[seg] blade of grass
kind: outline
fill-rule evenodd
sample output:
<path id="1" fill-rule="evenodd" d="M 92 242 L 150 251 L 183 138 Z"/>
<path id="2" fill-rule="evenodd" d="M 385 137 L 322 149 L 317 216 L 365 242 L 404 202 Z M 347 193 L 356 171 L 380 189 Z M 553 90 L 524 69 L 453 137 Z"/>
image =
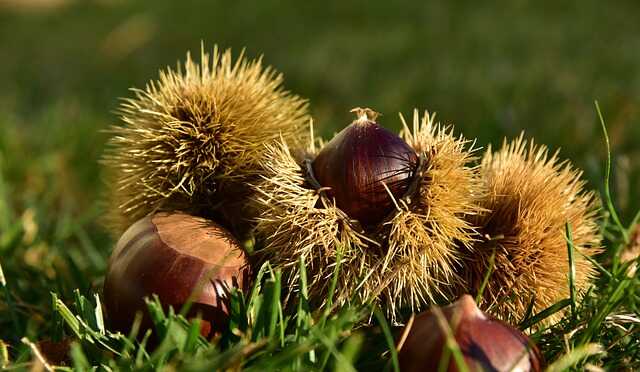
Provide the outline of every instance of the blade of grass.
<path id="1" fill-rule="evenodd" d="M 629 232 L 637 225 L 640 220 L 640 210 L 638 210 L 633 218 L 631 223 L 629 225 L 628 230 Z"/>
<path id="2" fill-rule="evenodd" d="M 3 285 L 1 286 L 6 287 L 6 279 L 4 275 L 3 269 L 2 268 L 2 264 L 0 260 L 0 285 Z"/>
<path id="3" fill-rule="evenodd" d="M 328 347 L 322 354 L 320 358 L 321 362 L 320 366 L 320 370 L 326 370 L 329 359 L 332 354 L 332 352 Z M 330 334 L 332 339 L 335 338 L 335 329 L 334 329 L 330 327 L 327 329 L 324 324 L 318 329 L 320 329 L 326 333 Z M 313 332 L 314 334 L 318 332 Z"/>
<path id="4" fill-rule="evenodd" d="M 248 318 L 248 311 L 246 307 L 246 299 L 242 291 L 237 288 L 232 287 L 230 290 L 230 299 L 228 304 L 229 308 L 229 328 L 233 334 L 243 333 L 247 331 L 249 325 Z"/>
<path id="5" fill-rule="evenodd" d="M 613 277 L 613 274 L 605 268 L 596 260 L 594 258 L 579 251 L 578 251 L 581 256 L 589 261 L 597 268 L 606 276 L 610 279 L 614 278 Z"/>
<path id="6" fill-rule="evenodd" d="M 495 255 L 496 251 L 494 248 L 489 259 L 489 266 L 481 284 L 481 286 L 476 296 L 475 302 L 479 305 L 483 297 L 483 293 L 488 283 L 489 279 L 493 272 L 495 263 Z"/>
<path id="7" fill-rule="evenodd" d="M 576 298 L 575 279 L 576 273 L 574 257 L 574 247 L 572 231 L 570 224 L 567 222 L 565 225 L 565 229 L 567 245 L 569 266 L 569 284 L 571 307 L 571 313 L 572 319 L 576 319 L 576 310 L 577 306 L 576 302 Z"/>
<path id="8" fill-rule="evenodd" d="M 597 100 L 596 99 L 595 105 L 603 133 L 605 141 L 607 153 L 607 160 L 605 168 L 605 182 L 604 186 L 605 196 L 605 201 L 609 212 L 616 226 L 624 238 L 625 243 L 628 243 L 629 239 L 627 231 L 622 224 L 620 219 L 614 206 L 613 200 L 611 196 L 610 189 L 611 157 L 611 151 L 610 142 L 606 125 Z"/>
<path id="9" fill-rule="evenodd" d="M 299 261 L 299 283 L 300 287 L 299 300 L 297 308 L 296 331 L 296 336 L 298 340 L 302 336 L 301 331 L 305 331 L 308 330 L 310 321 L 309 316 L 308 290 L 307 275 L 304 258 L 301 254 Z"/>
<path id="10" fill-rule="evenodd" d="M 519 326 L 520 330 L 525 330 L 554 314 L 571 304 L 571 299 L 563 299 L 545 309 L 538 313 L 534 316 L 523 322 Z"/>
<path id="11" fill-rule="evenodd" d="M 190 323 L 191 323 L 187 333 L 187 336 L 184 343 L 183 350 L 186 352 L 193 352 L 197 349 L 200 333 L 201 320 L 198 316 L 197 318 L 191 320 Z"/>
<path id="12" fill-rule="evenodd" d="M 449 368 L 450 360 L 452 353 L 452 352 L 451 348 L 447 346 L 448 347 L 443 347 L 442 352 L 440 356 L 440 360 L 438 361 L 437 372 L 447 372 Z"/>
<path id="13" fill-rule="evenodd" d="M 250 294 L 248 298 L 248 303 L 247 307 L 248 311 L 252 312 L 254 307 L 262 285 L 262 280 L 265 273 L 268 270 L 269 266 L 268 260 L 259 269 L 254 281 Z M 254 318 L 255 317 L 256 313 L 253 313 Z"/>
<path id="14" fill-rule="evenodd" d="M 82 295 L 78 289 L 74 290 L 75 304 L 76 311 L 78 312 L 80 317 L 79 319 L 89 325 L 92 330 L 99 327 L 97 325 L 96 313 L 95 309 L 90 302 L 86 297 Z"/>
<path id="15" fill-rule="evenodd" d="M 36 345 L 27 338 L 23 337 L 21 340 L 21 342 L 28 346 L 31 350 L 32 353 L 35 358 L 42 366 L 45 370 L 49 372 L 53 372 L 54 371 L 53 367 L 49 364 L 40 351 Z"/>
<path id="16" fill-rule="evenodd" d="M 125 339 L 121 334 L 105 334 L 95 330 L 96 324 L 88 324 L 93 321 L 95 323 L 95 314 L 91 304 L 78 292 L 75 305 L 81 315 L 74 315 L 72 311 L 56 296 L 54 309 L 62 318 L 69 328 L 75 333 L 76 337 L 82 340 L 101 347 L 116 355 L 121 355 L 112 345 L 113 341 Z"/>
<path id="17" fill-rule="evenodd" d="M 106 330 L 102 311 L 102 307 L 99 295 L 94 293 L 94 297 L 96 304 L 94 308 L 94 314 L 96 322 L 96 325 L 98 329 L 101 334 L 106 334 Z"/>
<path id="18" fill-rule="evenodd" d="M 333 304 L 333 300 L 336 287 L 339 275 L 342 258 L 343 247 L 340 245 L 338 245 L 336 255 L 336 265 L 333 273 L 332 278 L 329 289 L 327 301 L 327 306 L 325 309 L 325 314 L 328 314 Z"/>
<path id="19" fill-rule="evenodd" d="M 533 310 L 535 303 L 536 299 L 535 294 L 535 292 L 533 297 L 532 295 L 531 301 L 530 301 L 524 316 L 522 320 L 518 323 L 522 323 L 528 319 L 532 316 Z"/>
<path id="20" fill-rule="evenodd" d="M 300 341 L 305 336 L 306 336 L 311 325 L 311 317 L 308 299 L 308 289 L 307 274 L 304 257 L 302 254 L 299 260 L 299 282 L 300 288 L 299 299 L 296 316 L 296 330 L 295 332 L 296 340 Z M 309 359 L 312 363 L 316 360 L 315 355 L 315 351 L 311 350 L 308 355 Z M 302 360 L 297 360 L 300 367 Z"/>
<path id="21" fill-rule="evenodd" d="M 323 313 L 319 322 L 319 328 L 322 329 L 325 327 L 328 318 L 332 310 L 333 306 L 333 299 L 337 282 L 339 275 L 341 262 L 342 252 L 342 246 L 338 244 L 336 251 L 336 263 L 333 271 L 328 293 L 327 300 L 326 304 L 324 305 L 324 309 Z M 328 350 L 320 358 L 321 362 L 321 369 L 324 369 L 328 361 L 330 354 Z"/>
<path id="22" fill-rule="evenodd" d="M 133 320 L 131 328 L 127 336 L 127 339 L 133 342 L 137 337 L 140 331 L 143 318 L 143 313 L 138 311 L 134 315 L 134 320 Z"/>
<path id="23" fill-rule="evenodd" d="M 276 271 L 277 293 L 277 312 L 279 320 L 279 330 L 280 346 L 284 348 L 285 340 L 285 332 L 286 324 L 282 304 L 281 298 L 282 286 L 282 274 L 280 270 Z"/>
<path id="24" fill-rule="evenodd" d="M 150 298 L 148 297 L 145 298 L 145 302 L 147 306 L 147 310 L 150 318 L 155 327 L 155 329 L 159 337 L 162 338 L 165 336 L 167 330 L 167 326 L 165 323 L 167 316 L 164 311 L 159 300 L 158 296 L 154 294 Z"/>
<path id="25" fill-rule="evenodd" d="M 409 335 L 414 323 L 415 319 L 415 313 L 412 313 L 408 321 L 407 321 L 396 345 L 396 351 L 399 352 L 401 351 L 408 336 Z"/>
<path id="26" fill-rule="evenodd" d="M 267 286 L 269 294 L 268 298 L 270 299 L 269 314 L 268 328 L 265 336 L 274 336 L 276 331 L 278 319 L 278 305 L 280 301 L 280 283 L 276 280 L 274 280 L 269 282 L 270 285 Z"/>
<path id="27" fill-rule="evenodd" d="M 152 330 L 147 330 L 141 342 L 140 343 L 138 350 L 136 354 L 134 365 L 137 367 L 142 366 L 145 360 L 149 360 L 150 356 L 146 349 L 146 346 L 152 334 Z"/>
<path id="28" fill-rule="evenodd" d="M 390 328 L 386 319 L 377 307 L 374 307 L 374 315 L 382 330 L 391 355 L 391 360 L 392 366 L 395 372 L 399 372 L 400 370 L 399 361 L 397 352 L 392 334 Z"/>
<path id="29" fill-rule="evenodd" d="M 244 371 L 254 371 L 258 372 L 276 370 L 289 370 L 281 367 L 285 365 L 289 366 L 290 359 L 302 354 L 307 353 L 317 345 L 307 339 L 305 342 L 289 347 L 281 352 L 277 353 L 266 358 L 257 358 L 255 359 L 257 363 L 243 368 Z M 261 349 L 265 345 L 267 344 L 267 340 L 261 340 L 260 342 L 247 345 L 246 348 L 251 348 L 257 350 Z M 259 362 L 266 363 L 269 365 L 259 364 Z"/>
<path id="30" fill-rule="evenodd" d="M 58 298 L 57 294 L 54 292 L 50 292 L 51 296 L 51 301 L 52 309 L 54 309 L 51 322 L 53 323 L 53 328 L 52 340 L 57 342 L 61 340 L 63 336 L 64 322 L 62 318 L 59 313 L 55 311 Z"/>
<path id="31" fill-rule="evenodd" d="M 10 362 L 7 344 L 2 340 L 0 340 L 0 368 L 5 369 L 3 368 L 7 368 Z"/>
<path id="32" fill-rule="evenodd" d="M 336 366 L 341 368 L 335 370 L 344 371 L 355 372 L 356 370 L 350 361 L 344 357 L 341 352 L 336 349 L 335 345 L 335 341 L 329 339 L 321 333 L 317 333 L 315 336 L 327 349 L 331 355 L 333 355 L 336 361 Z"/>
<path id="33" fill-rule="evenodd" d="M 2 286 L 6 303 L 7 303 L 7 306 L 13 329 L 13 334 L 16 338 L 21 333 L 17 314 L 13 300 L 10 292 L 8 288 L 7 282 L 2 268 L 1 261 L 0 264 L 0 286 Z"/>
<path id="34" fill-rule="evenodd" d="M 78 338 L 82 338 L 82 334 L 80 328 L 80 323 L 71 311 L 60 299 L 56 298 L 55 301 L 55 309 L 60 315 L 67 325 L 73 332 Z"/>
<path id="35" fill-rule="evenodd" d="M 84 252 L 94 268 L 100 270 L 104 269 L 106 265 L 106 261 L 104 256 L 100 252 L 100 251 L 95 245 L 89 236 L 89 235 L 81 225 L 75 226 L 74 233 L 75 237 L 77 238 Z"/>
<path id="36" fill-rule="evenodd" d="M 448 370 L 450 356 L 453 356 L 458 371 L 463 372 L 470 372 L 463 355 L 454 335 L 454 331 L 439 307 L 435 306 L 431 310 L 436 317 L 439 326 L 446 336 L 446 354 L 444 349 L 443 354 L 444 358 L 441 359 L 439 365 L 439 370 Z M 451 322 L 455 325 L 459 324 L 460 318 L 460 314 L 456 314 Z"/>
<path id="37" fill-rule="evenodd" d="M 606 318 L 617 305 L 620 302 L 624 299 L 625 292 L 628 286 L 633 283 L 631 280 L 621 280 L 618 285 L 610 295 L 605 297 L 596 314 L 591 317 L 586 329 L 579 340 L 578 345 L 584 345 L 591 341 L 597 334 L 599 329 Z"/>
<path id="38" fill-rule="evenodd" d="M 11 212 L 12 210 L 9 205 L 9 200 L 8 196 L 9 192 L 7 184 L 5 180 L 4 172 L 4 160 L 0 151 L 0 231 L 8 231 L 11 225 L 11 221 L 15 219 L 14 218 Z"/>
<path id="39" fill-rule="evenodd" d="M 86 371 L 91 370 L 91 366 L 80 344 L 76 342 L 73 342 L 70 349 L 70 354 L 74 369 L 78 371 Z"/>
<path id="40" fill-rule="evenodd" d="M 353 369 L 353 364 L 357 357 L 365 341 L 363 334 L 357 333 L 347 339 L 344 344 L 341 351 L 341 355 L 343 356 L 343 359 L 336 360 L 335 371 L 344 371 L 350 368 Z"/>
<path id="41" fill-rule="evenodd" d="M 576 367 L 579 362 L 590 356 L 602 353 L 604 352 L 602 348 L 599 344 L 591 343 L 582 345 L 575 348 L 568 353 L 564 355 L 547 367 L 546 372 L 558 372 L 570 370 L 571 368 Z"/>
<path id="42" fill-rule="evenodd" d="M 256 315 L 256 320 L 254 326 L 255 333 L 253 334 L 255 340 L 264 337 L 268 338 L 276 336 L 276 330 L 281 331 L 278 328 L 278 320 L 282 318 L 281 311 L 281 303 L 280 299 L 281 291 L 281 272 L 278 270 L 275 275 L 270 275 L 271 277 L 265 280 L 262 293 L 261 295 L 256 295 L 256 298 L 263 297 L 263 302 Z M 283 342 L 283 338 L 279 337 L 281 343 Z"/>
<path id="43" fill-rule="evenodd" d="M 202 293 L 204 289 L 207 284 L 216 282 L 215 277 L 216 273 L 220 270 L 219 267 L 214 267 L 206 271 L 206 272 L 198 281 L 192 290 L 184 304 L 180 307 L 179 315 L 186 317 L 189 312 L 194 304 L 194 302 Z M 225 283 L 220 283 L 224 289 L 225 293 L 229 291 L 229 289 Z M 226 260 L 229 256 L 225 256 L 220 264 L 224 264 L 224 260 Z"/>

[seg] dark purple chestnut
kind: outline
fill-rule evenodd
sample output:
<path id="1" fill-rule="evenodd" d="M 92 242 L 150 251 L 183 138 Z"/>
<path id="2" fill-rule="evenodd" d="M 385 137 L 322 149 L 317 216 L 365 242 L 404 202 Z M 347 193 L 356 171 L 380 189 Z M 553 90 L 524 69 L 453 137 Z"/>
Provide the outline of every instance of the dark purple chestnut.
<path id="1" fill-rule="evenodd" d="M 156 293 L 164 306 L 172 306 L 177 312 L 191 297 L 192 305 L 189 316 L 201 315 L 201 335 L 208 336 L 225 328 L 228 320 L 228 294 L 231 287 L 244 289 L 248 284 L 248 267 L 244 252 L 234 237 L 219 225 L 205 219 L 181 213 L 158 213 L 141 219 L 131 226 L 120 238 L 110 259 L 104 285 L 104 301 L 108 320 L 115 329 L 125 332 L 129 330 L 137 311 L 143 311 L 143 328 L 151 326 L 143 299 Z"/>
<path id="2" fill-rule="evenodd" d="M 465 295 L 454 303 L 440 309 L 454 339 L 459 347 L 466 365 L 470 371 L 541 371 L 542 359 L 535 345 L 519 330 L 487 315 L 480 310 L 471 296 Z M 436 371 L 442 358 L 448 334 L 434 311 L 430 310 L 417 315 L 411 323 L 407 325 L 398 344 L 398 353 L 401 370 L 405 372 L 420 371 Z M 450 355 L 446 371 L 459 371 L 457 362 Z"/>
<path id="3" fill-rule="evenodd" d="M 320 186 L 327 189 L 328 196 L 334 198 L 337 206 L 351 218 L 357 220 L 364 226 L 372 226 L 384 219 L 395 208 L 389 190 L 395 200 L 405 196 L 417 167 L 418 157 L 415 151 L 400 137 L 375 123 L 377 113 L 369 109 L 352 109 L 359 116 L 354 122 L 340 132 L 322 148 L 312 163 L 313 176 Z"/>

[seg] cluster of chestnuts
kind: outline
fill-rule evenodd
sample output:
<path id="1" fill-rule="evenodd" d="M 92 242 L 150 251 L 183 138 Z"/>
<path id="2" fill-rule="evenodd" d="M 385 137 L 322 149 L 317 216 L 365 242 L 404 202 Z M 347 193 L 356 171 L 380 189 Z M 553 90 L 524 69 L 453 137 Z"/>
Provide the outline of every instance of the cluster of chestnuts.
<path id="1" fill-rule="evenodd" d="M 104 286 L 105 308 L 112 327 L 127 332 L 137 311 L 143 312 L 143 326 L 150 326 L 143 299 L 155 293 L 163 304 L 177 309 L 189 303 L 189 317 L 201 317 L 201 334 L 207 337 L 226 329 L 229 293 L 232 288 L 246 290 L 252 279 L 251 264 L 268 260 L 283 272 L 288 284 L 287 297 L 295 299 L 301 256 L 307 264 L 310 302 L 320 305 L 325 301 L 329 283 L 338 267 L 335 302 L 343 304 L 356 299 L 381 305 L 394 323 L 435 303 L 456 303 L 411 318 L 397 346 L 403 370 L 434 370 L 450 344 L 457 344 L 470 370 L 540 370 L 541 358 L 527 337 L 501 320 L 520 319 L 529 305 L 538 311 L 566 296 L 564 229 L 567 220 L 574 229 L 574 245 L 583 255 L 576 255 L 576 289 L 585 290 L 595 272 L 586 257 L 599 252 L 600 236 L 595 222 L 597 209 L 594 194 L 584 191 L 579 172 L 521 138 L 493 152 L 490 147 L 479 164 L 472 142 L 454 134 L 453 128 L 436 123 L 433 115 L 415 113 L 410 124 L 401 116 L 403 128 L 399 136 L 378 124 L 378 114 L 367 108 L 355 108 L 356 120 L 320 147 L 310 133 L 305 101 L 281 89 L 282 78 L 256 61 L 232 61 L 229 52 L 220 55 L 216 50 L 212 60 L 203 52 L 200 66 L 188 58 L 184 72 L 170 70 L 122 106 L 123 125 L 114 127 L 114 135 L 104 162 L 116 188 L 110 193 L 117 210 L 108 217 L 112 231 L 120 237 L 110 259 Z M 495 262 L 480 304 L 496 310 L 489 315 L 482 312 L 467 293 L 477 293 L 491 262 Z M 256 242 L 256 254 L 250 258 L 240 243 L 250 233 Z M 452 360 L 447 370 L 457 370 Z"/>

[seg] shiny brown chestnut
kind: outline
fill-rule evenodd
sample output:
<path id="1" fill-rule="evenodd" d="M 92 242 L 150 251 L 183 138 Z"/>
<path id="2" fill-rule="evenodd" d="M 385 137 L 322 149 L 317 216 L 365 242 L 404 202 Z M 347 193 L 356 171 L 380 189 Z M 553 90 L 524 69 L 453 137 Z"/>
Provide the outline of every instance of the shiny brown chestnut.
<path id="1" fill-rule="evenodd" d="M 157 294 L 163 306 L 172 306 L 177 312 L 190 299 L 192 304 L 188 317 L 201 316 L 201 334 L 206 337 L 222 330 L 228 322 L 228 294 L 231 286 L 243 289 L 247 286 L 249 269 L 243 250 L 233 236 L 219 225 L 205 219 L 181 213 L 159 213 L 141 219 L 131 226 L 120 238 L 110 259 L 104 285 L 104 301 L 108 320 L 115 329 L 126 332 L 130 329 L 136 312 L 143 311 L 143 328 L 150 328 L 150 323 L 143 298 Z"/>
<path id="2" fill-rule="evenodd" d="M 327 143 L 312 162 L 312 176 L 320 187 L 327 188 L 328 196 L 335 199 L 336 205 L 350 217 L 357 220 L 364 226 L 371 226 L 383 220 L 392 210 L 394 206 L 389 191 L 395 199 L 401 198 L 407 191 L 418 164 L 418 157 L 415 151 L 400 137 L 382 127 L 375 122 L 378 114 L 369 109 L 356 108 L 351 111 L 358 115 L 357 119 Z"/>
<path id="3" fill-rule="evenodd" d="M 432 310 L 419 314 L 406 326 L 398 345 L 398 353 L 401 370 L 406 372 L 417 371 L 437 371 L 442 358 L 448 334 L 452 335 L 460 349 L 466 365 L 470 371 L 541 371 L 542 359 L 535 345 L 519 330 L 487 315 L 478 308 L 470 295 L 465 295 L 454 303 L 440 309 L 444 319 L 450 328 L 450 333 L 444 330 L 446 325 L 439 321 L 438 315 Z M 457 362 L 450 356 L 446 371 L 459 371 Z"/>

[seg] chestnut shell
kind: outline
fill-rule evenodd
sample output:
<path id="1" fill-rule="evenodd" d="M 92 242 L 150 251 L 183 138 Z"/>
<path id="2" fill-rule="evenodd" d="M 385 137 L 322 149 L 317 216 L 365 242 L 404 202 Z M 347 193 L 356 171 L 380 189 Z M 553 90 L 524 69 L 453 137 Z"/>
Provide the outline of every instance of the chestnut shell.
<path id="1" fill-rule="evenodd" d="M 189 316 L 201 315 L 201 335 L 208 336 L 225 328 L 228 321 L 228 292 L 230 287 L 245 289 L 248 283 L 249 268 L 243 251 L 236 239 L 227 231 L 211 221 L 181 213 L 160 213 L 143 218 L 132 225 L 120 238 L 110 258 L 104 285 L 104 294 L 106 313 L 111 326 L 126 333 L 130 328 L 137 310 L 143 312 L 143 328 L 151 327 L 144 298 L 156 293 L 164 307 L 172 306 L 178 312 L 193 293 L 192 304 Z"/>
<path id="2" fill-rule="evenodd" d="M 394 208 L 393 201 L 384 185 L 386 185 L 395 199 L 401 198 L 406 192 L 417 167 L 418 157 L 416 153 L 403 139 L 369 119 L 365 115 L 341 131 L 323 147 L 312 163 L 313 175 L 320 186 L 329 188 L 327 192 L 329 196 L 335 199 L 336 205 L 350 217 L 357 220 L 366 227 L 374 225 L 384 219 Z"/>
<path id="3" fill-rule="evenodd" d="M 469 371 L 541 371 L 542 359 L 538 350 L 528 337 L 517 329 L 485 314 L 477 307 L 473 298 L 469 295 L 465 295 L 449 306 L 441 308 L 442 313 L 451 327 L 455 340 L 460 348 Z M 438 322 L 437 316 L 432 310 L 421 313 L 415 317 L 410 329 L 404 329 L 408 336 L 400 346 L 398 355 L 402 371 L 436 371 L 443 355 L 446 339 L 445 334 Z M 455 361 L 451 355 L 446 371 L 453 372 L 459 370 Z"/>

